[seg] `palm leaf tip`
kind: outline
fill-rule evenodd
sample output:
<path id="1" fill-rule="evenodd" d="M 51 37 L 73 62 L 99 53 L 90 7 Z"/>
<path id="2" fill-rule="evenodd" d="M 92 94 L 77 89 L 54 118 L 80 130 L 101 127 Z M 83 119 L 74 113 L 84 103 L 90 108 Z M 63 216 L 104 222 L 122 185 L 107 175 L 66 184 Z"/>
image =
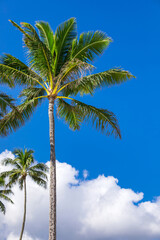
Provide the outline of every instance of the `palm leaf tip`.
<path id="1" fill-rule="evenodd" d="M 107 136 L 112 134 L 116 137 L 119 137 L 121 140 L 121 136 L 120 129 L 118 123 L 118 121 L 114 113 L 105 109 L 100 109 L 90 105 L 88 105 L 79 101 L 75 100 L 73 100 L 73 105 L 74 103 L 76 108 L 81 114 L 81 116 L 86 123 L 92 123 L 92 126 L 99 130 L 103 133 L 107 135 Z"/>

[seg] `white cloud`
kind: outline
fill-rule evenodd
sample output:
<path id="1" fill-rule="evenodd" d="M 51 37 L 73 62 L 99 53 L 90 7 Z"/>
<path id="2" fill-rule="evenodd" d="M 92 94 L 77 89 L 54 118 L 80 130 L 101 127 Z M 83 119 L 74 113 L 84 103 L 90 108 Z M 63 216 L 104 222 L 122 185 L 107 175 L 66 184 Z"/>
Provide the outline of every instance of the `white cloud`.
<path id="1" fill-rule="evenodd" d="M 92 180 L 78 179 L 78 171 L 70 165 L 66 163 L 61 163 L 57 161 L 57 186 L 58 204 L 57 208 L 58 214 L 58 239 L 65 240 L 83 240 L 87 239 L 94 240 L 160 240 L 160 198 L 157 198 L 155 202 L 142 202 L 143 197 L 143 193 L 136 193 L 130 189 L 126 189 L 119 187 L 117 178 L 111 177 L 106 177 L 103 175 L 98 176 L 97 178 Z M 48 239 L 48 217 L 49 213 L 48 206 L 48 191 L 35 185 L 30 179 L 28 179 L 27 186 L 28 199 L 27 200 L 27 220 L 25 230 L 25 236 L 24 240 L 44 240 Z M 15 194 L 13 197 L 15 204 L 13 205 L 6 203 L 7 212 L 4 217 L 0 212 L 0 240 L 18 240 L 20 231 L 23 214 L 23 194 L 16 185 L 13 190 Z M 14 157 L 8 150 L 0 154 L 0 160 L 6 157 Z M 0 172 L 6 168 L 4 167 L 0 166 Z"/>

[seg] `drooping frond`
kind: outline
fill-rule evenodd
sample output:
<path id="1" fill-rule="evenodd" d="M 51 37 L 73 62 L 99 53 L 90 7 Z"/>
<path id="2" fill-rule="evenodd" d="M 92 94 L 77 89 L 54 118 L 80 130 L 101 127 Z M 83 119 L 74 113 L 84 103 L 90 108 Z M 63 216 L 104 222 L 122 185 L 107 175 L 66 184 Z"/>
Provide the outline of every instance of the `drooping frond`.
<path id="1" fill-rule="evenodd" d="M 5 136 L 12 132 L 16 130 L 25 124 L 26 121 L 29 120 L 29 119 L 35 110 L 34 101 L 32 100 L 29 101 L 24 103 L 18 106 L 17 108 L 20 114 L 17 114 L 17 111 L 13 110 L 3 117 L 0 121 L 0 134 L 1 136 Z"/>
<path id="2" fill-rule="evenodd" d="M 13 25 L 17 27 L 23 34 L 23 39 L 25 46 L 27 49 L 27 53 L 30 66 L 35 71 L 40 73 L 41 77 L 42 77 L 47 80 L 48 79 L 50 78 L 52 74 L 51 69 L 51 62 L 52 58 L 51 53 L 44 43 L 41 41 L 36 31 L 32 25 L 27 23 L 21 23 L 22 28 L 16 24 L 12 21 L 11 21 Z"/>
<path id="3" fill-rule="evenodd" d="M 11 194 L 13 194 L 13 193 L 11 189 L 3 189 L 5 190 L 0 190 L 0 198 L 4 198 L 3 199 L 8 201 L 12 203 L 14 202 L 8 197 L 7 196 Z"/>
<path id="4" fill-rule="evenodd" d="M 15 109 L 13 108 L 15 108 L 14 103 L 14 99 L 7 95 L 7 94 L 0 92 L 0 113 L 2 110 L 3 114 L 6 113 L 8 107 Z"/>
<path id="5" fill-rule="evenodd" d="M 55 55 L 56 55 L 54 63 L 54 76 L 58 76 L 57 75 L 60 71 L 61 68 L 66 61 L 67 61 L 69 52 L 71 49 L 73 39 L 75 39 L 77 35 L 77 28 L 76 19 L 74 18 L 70 18 L 70 19 L 59 25 L 55 33 Z"/>
<path id="6" fill-rule="evenodd" d="M 41 21 L 37 21 L 35 25 L 38 28 L 41 41 L 45 44 L 51 53 L 53 54 L 54 48 L 54 35 L 52 30 L 50 26 L 47 22 Z"/>
<path id="7" fill-rule="evenodd" d="M 39 163 L 31 167 L 31 169 L 45 172 L 48 172 L 49 169 L 47 165 L 43 163 Z"/>
<path id="8" fill-rule="evenodd" d="M 43 100 L 43 98 L 37 98 L 40 97 L 44 94 L 44 89 L 36 88 L 27 88 L 29 89 L 24 89 L 21 94 L 22 97 L 24 93 L 25 98 L 23 103 L 16 107 L 16 110 L 14 109 L 3 117 L 4 118 L 0 119 L 0 134 L 1 136 L 5 136 L 23 126 L 27 120 L 29 120 L 36 108 L 38 104 L 40 104 Z M 18 114 L 17 112 L 18 110 Z"/>
<path id="9" fill-rule="evenodd" d="M 43 84 L 43 79 L 36 73 L 30 68 L 25 64 L 15 57 L 9 54 L 4 54 L 0 59 L 0 78 L 2 83 L 6 83 L 9 84 L 10 87 L 14 86 L 15 84 L 31 86 L 35 86 L 39 84 L 39 82 Z"/>
<path id="10" fill-rule="evenodd" d="M 6 211 L 5 205 L 1 202 L 3 201 L 0 201 L 0 202 L 0 210 L 4 215 Z"/>
<path id="11" fill-rule="evenodd" d="M 118 124 L 115 114 L 105 109 L 100 109 L 90 105 L 88 105 L 79 101 L 75 100 L 73 100 L 74 105 L 75 103 L 75 109 L 76 107 L 77 111 L 80 111 L 81 115 L 81 116 L 86 123 L 91 123 L 93 127 L 94 127 L 98 130 L 107 135 L 114 134 L 116 138 L 118 136 L 121 138 L 120 130 Z"/>
<path id="12" fill-rule="evenodd" d="M 42 178 L 38 177 L 31 172 L 29 172 L 29 175 L 34 182 L 41 186 L 45 188 L 47 188 L 47 182 Z"/>
<path id="13" fill-rule="evenodd" d="M 5 158 L 7 159 L 3 159 L 2 162 L 2 164 L 6 166 L 10 165 L 18 169 L 21 169 L 21 167 L 17 161 L 17 159 Z"/>
<path id="14" fill-rule="evenodd" d="M 90 75 L 74 81 L 67 85 L 63 90 L 63 95 L 67 96 L 72 95 L 77 95 L 79 92 L 81 95 L 86 94 L 93 94 L 95 89 L 98 88 L 106 86 L 110 86 L 114 85 L 119 84 L 128 80 L 134 77 L 132 74 L 127 71 L 118 68 L 116 69 L 111 69 L 107 71 Z"/>
<path id="15" fill-rule="evenodd" d="M 63 119 L 64 119 L 64 121 L 68 124 L 70 128 L 74 130 L 78 130 L 80 129 L 80 125 L 82 121 L 82 117 L 81 110 L 79 109 L 77 109 L 77 107 L 72 105 L 68 103 L 64 100 L 62 99 L 58 99 L 57 102 L 57 112 L 59 117 Z"/>
<path id="16" fill-rule="evenodd" d="M 100 31 L 94 31 L 96 32 L 89 31 L 91 32 L 83 33 L 81 34 L 79 40 L 75 40 L 72 42 L 72 46 L 71 59 L 75 59 L 76 58 L 82 61 L 89 62 L 94 60 L 96 56 L 97 56 L 101 55 L 108 46 L 111 41 L 111 38 L 107 37 L 106 34 Z"/>
<path id="17" fill-rule="evenodd" d="M 47 180 L 48 179 L 46 173 L 42 171 L 36 170 L 31 167 L 29 170 L 30 173 L 37 177 L 42 178 Z"/>
<path id="18" fill-rule="evenodd" d="M 0 177 L 4 178 L 4 179 L 8 177 L 9 179 L 8 178 L 8 183 L 6 184 L 6 188 L 7 187 L 11 188 L 14 184 L 16 184 L 17 181 L 20 176 L 21 172 L 21 170 L 19 169 L 13 168 L 15 169 L 13 169 L 9 171 L 5 171 L 1 173 L 0 172 Z"/>

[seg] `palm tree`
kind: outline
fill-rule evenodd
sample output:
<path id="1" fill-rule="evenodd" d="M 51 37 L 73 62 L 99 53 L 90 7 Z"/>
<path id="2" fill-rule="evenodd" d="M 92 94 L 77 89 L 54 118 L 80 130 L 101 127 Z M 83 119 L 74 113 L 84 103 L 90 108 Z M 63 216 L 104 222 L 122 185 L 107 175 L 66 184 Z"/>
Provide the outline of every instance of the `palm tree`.
<path id="1" fill-rule="evenodd" d="M 71 129 L 75 130 L 79 129 L 82 122 L 91 123 L 94 127 L 107 135 L 113 134 L 117 137 L 121 137 L 120 131 L 116 117 L 112 112 L 105 109 L 100 109 L 94 106 L 89 105 L 73 98 L 75 95 L 82 96 L 85 94 L 93 94 L 96 89 L 106 86 L 110 86 L 124 82 L 133 77 L 129 72 L 118 68 L 114 68 L 103 72 L 91 74 L 95 67 L 91 64 L 96 57 L 101 55 L 108 46 L 112 40 L 104 33 L 99 31 L 83 33 L 77 39 L 77 27 L 75 18 L 71 18 L 58 26 L 54 34 L 48 22 L 38 21 L 35 25 L 38 31 L 30 24 L 22 22 L 20 26 L 14 22 L 10 20 L 11 23 L 23 33 L 23 40 L 27 55 L 29 66 L 26 65 L 18 59 L 8 54 L 2 55 L 0 65 L 0 75 L 1 83 L 6 83 L 11 85 L 18 84 L 22 85 L 23 89 L 20 95 L 22 102 L 18 107 L 21 117 L 16 117 L 16 112 L 13 110 L 0 121 L 0 130 L 1 134 L 6 135 L 24 124 L 30 117 L 36 108 L 43 100 L 48 99 L 49 103 L 48 112 L 49 118 L 50 140 L 50 196 L 49 225 L 49 240 L 56 240 L 56 174 L 55 141 L 54 108 L 56 107 L 58 116 L 64 119 Z"/>
<path id="2" fill-rule="evenodd" d="M 11 187 L 15 184 L 18 183 L 21 190 L 24 188 L 24 213 L 22 227 L 20 236 L 20 240 L 22 239 L 23 234 L 25 225 L 26 217 L 26 210 L 27 196 L 26 179 L 28 175 L 34 182 L 43 187 L 46 188 L 47 184 L 46 180 L 47 178 L 46 172 L 48 171 L 48 167 L 44 164 L 43 163 L 39 163 L 35 165 L 34 162 L 35 161 L 33 155 L 34 151 L 25 149 L 24 152 L 20 149 L 15 149 L 13 152 L 14 156 L 15 154 L 15 159 L 8 158 L 3 160 L 3 163 L 5 166 L 10 165 L 14 168 L 10 171 L 6 171 L 0 174 L 1 177 L 4 178 L 9 177 L 9 181 L 7 185 L 7 186 Z"/>
<path id="3" fill-rule="evenodd" d="M 0 178 L 0 188 L 1 186 L 0 193 L 0 199 L 6 200 L 7 201 L 13 203 L 13 201 L 7 196 L 13 193 L 12 192 L 11 189 L 6 189 L 5 184 L 5 182 L 3 178 Z M 5 214 L 6 210 L 4 203 L 0 200 L 0 211 L 4 214 Z M 3 186 L 3 190 L 2 188 Z"/>

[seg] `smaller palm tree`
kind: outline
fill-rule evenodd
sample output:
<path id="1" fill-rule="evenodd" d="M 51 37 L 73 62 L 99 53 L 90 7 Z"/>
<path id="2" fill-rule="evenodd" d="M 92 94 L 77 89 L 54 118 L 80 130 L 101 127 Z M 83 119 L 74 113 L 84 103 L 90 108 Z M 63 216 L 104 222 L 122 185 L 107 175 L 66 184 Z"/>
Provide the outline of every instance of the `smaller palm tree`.
<path id="1" fill-rule="evenodd" d="M 19 187 L 22 191 L 24 188 L 24 213 L 22 227 L 20 236 L 20 240 L 22 240 L 22 238 L 24 230 L 26 218 L 26 210 L 27 196 L 26 179 L 28 175 L 35 183 L 45 188 L 47 187 L 47 177 L 46 172 L 48 171 L 48 167 L 44 164 L 43 163 L 39 163 L 35 165 L 34 162 L 35 161 L 33 155 L 34 151 L 25 149 L 24 151 L 20 149 L 15 149 L 13 152 L 14 156 L 15 154 L 15 159 L 8 158 L 3 160 L 3 163 L 5 166 L 10 165 L 14 168 L 10 171 L 6 171 L 0 174 L 0 176 L 4 178 L 8 177 L 9 179 L 7 186 L 12 187 L 14 184 L 19 183 Z"/>
<path id="2" fill-rule="evenodd" d="M 6 189 L 5 186 L 5 182 L 3 178 L 0 178 L 0 199 L 6 200 L 7 201 L 13 203 L 13 201 L 7 196 L 13 193 L 12 192 L 10 189 Z M 0 200 L 0 210 L 4 215 L 6 211 L 6 208 L 3 202 Z"/>

